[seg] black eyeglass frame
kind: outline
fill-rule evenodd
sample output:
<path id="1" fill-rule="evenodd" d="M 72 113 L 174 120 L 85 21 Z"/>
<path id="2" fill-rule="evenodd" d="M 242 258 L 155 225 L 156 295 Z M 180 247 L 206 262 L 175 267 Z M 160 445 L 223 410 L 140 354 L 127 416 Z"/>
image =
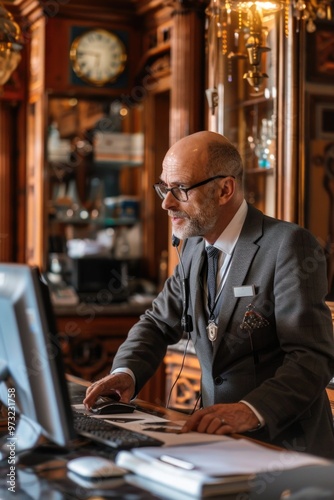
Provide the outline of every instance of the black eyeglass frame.
<path id="1" fill-rule="evenodd" d="M 170 191 L 174 197 L 177 201 L 184 202 L 188 202 L 188 191 L 206 184 L 214 180 L 221 178 L 225 178 L 229 177 L 236 178 L 232 175 L 217 175 L 212 177 L 211 177 L 193 185 L 187 188 L 184 188 L 180 186 L 176 186 L 168 188 L 162 183 L 154 183 L 153 187 L 158 196 L 163 200 L 164 200 Z M 186 199 L 179 199 L 175 194 L 174 190 L 180 191 L 185 194 Z M 164 194 L 161 190 L 162 186 L 165 191 Z"/>

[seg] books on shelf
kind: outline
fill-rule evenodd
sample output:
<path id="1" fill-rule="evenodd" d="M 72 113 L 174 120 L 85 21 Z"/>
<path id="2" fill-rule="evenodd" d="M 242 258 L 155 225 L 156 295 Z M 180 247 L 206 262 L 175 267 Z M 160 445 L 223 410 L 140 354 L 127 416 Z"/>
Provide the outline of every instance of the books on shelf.
<path id="1" fill-rule="evenodd" d="M 189 445 L 141 448 L 119 452 L 116 458 L 117 464 L 139 476 L 189 496 L 201 498 L 227 494 L 240 493 L 250 490 L 251 482 L 258 473 L 280 471 L 314 465 L 331 465 L 329 461 L 303 453 L 269 448 L 246 439 L 231 439 L 221 441 Z"/>
<path id="2" fill-rule="evenodd" d="M 138 165 L 142 164 L 144 155 L 144 134 L 142 133 L 103 132 L 98 131 L 94 137 L 94 155 L 95 161 L 99 163 L 109 162 L 130 163 L 128 164 Z"/>

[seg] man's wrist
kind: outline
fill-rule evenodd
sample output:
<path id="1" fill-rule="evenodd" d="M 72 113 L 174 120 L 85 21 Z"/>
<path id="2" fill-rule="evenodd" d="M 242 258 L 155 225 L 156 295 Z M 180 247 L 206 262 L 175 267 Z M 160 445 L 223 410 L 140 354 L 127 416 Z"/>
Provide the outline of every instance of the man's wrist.
<path id="1" fill-rule="evenodd" d="M 257 418 L 258 420 L 258 424 L 254 427 L 251 429 L 247 431 L 249 432 L 253 432 L 258 430 L 265 426 L 265 421 L 261 414 L 256 410 L 253 405 L 244 400 L 240 400 L 240 403 L 242 403 L 246 405 L 254 414 Z"/>
<path id="2" fill-rule="evenodd" d="M 116 369 L 111 371 L 111 375 L 119 373 L 125 373 L 129 375 L 132 379 L 134 383 L 134 385 L 136 385 L 136 381 L 133 371 L 128 368 L 118 368 Z"/>

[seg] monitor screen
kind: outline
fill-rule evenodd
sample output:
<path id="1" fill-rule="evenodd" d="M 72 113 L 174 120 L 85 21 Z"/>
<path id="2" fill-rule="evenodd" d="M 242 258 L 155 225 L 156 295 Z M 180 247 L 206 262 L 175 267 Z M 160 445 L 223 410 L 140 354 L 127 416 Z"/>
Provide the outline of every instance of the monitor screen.
<path id="1" fill-rule="evenodd" d="M 9 456 L 9 443 L 15 444 L 16 453 L 38 445 L 41 435 L 59 446 L 66 446 L 74 436 L 72 421 L 72 414 L 63 364 L 61 348 L 57 338 L 57 332 L 48 289 L 37 268 L 18 264 L 0 264 L 0 399 L 3 405 L 7 407 L 8 415 L 8 435 L 1 444 L 1 457 Z"/>

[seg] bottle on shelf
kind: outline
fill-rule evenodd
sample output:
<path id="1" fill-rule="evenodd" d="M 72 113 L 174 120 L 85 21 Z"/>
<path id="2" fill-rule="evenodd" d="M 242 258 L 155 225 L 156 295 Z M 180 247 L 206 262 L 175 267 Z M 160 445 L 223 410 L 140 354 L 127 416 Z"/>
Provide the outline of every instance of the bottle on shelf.
<path id="1" fill-rule="evenodd" d="M 57 123 L 54 120 L 50 125 L 49 129 L 47 143 L 47 150 L 49 158 L 51 156 L 52 158 L 52 154 L 58 150 L 60 142 L 60 135 Z"/>
<path id="2" fill-rule="evenodd" d="M 125 227 L 121 227 L 117 228 L 115 241 L 114 248 L 114 257 L 117 259 L 121 260 L 125 260 L 128 258 L 130 251 L 130 247 L 127 235 L 127 228 Z"/>

